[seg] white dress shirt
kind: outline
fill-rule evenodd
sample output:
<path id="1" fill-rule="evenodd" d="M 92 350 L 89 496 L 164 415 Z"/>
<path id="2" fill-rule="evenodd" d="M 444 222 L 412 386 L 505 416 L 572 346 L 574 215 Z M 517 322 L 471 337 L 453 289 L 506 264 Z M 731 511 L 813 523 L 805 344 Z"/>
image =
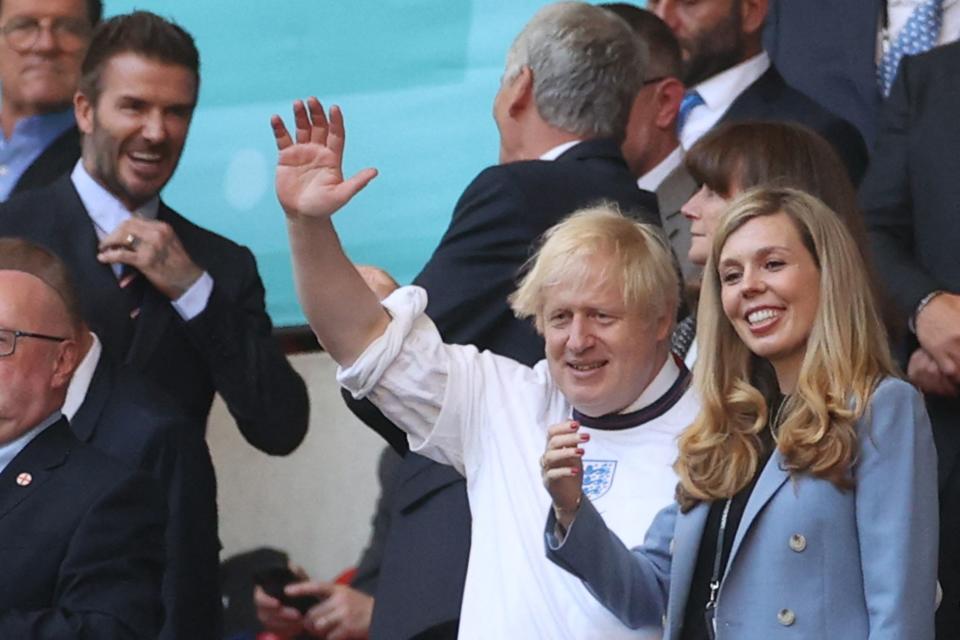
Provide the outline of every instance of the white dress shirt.
<path id="1" fill-rule="evenodd" d="M 71 377 L 66 396 L 61 412 L 71 421 L 84 401 L 100 358 L 102 351 L 102 346 L 96 334 L 90 332 L 92 342 L 90 347 Z"/>
<path id="2" fill-rule="evenodd" d="M 719 73 L 693 87 L 703 99 L 704 104 L 691 109 L 680 135 L 681 146 L 687 151 L 703 135 L 717 124 L 739 95 L 764 74 L 770 68 L 770 60 L 765 51 L 741 63 Z"/>
<path id="3" fill-rule="evenodd" d="M 61 418 L 61 414 L 58 410 L 39 424 L 21 435 L 12 441 L 5 444 L 0 445 L 0 473 L 2 473 L 12 460 L 36 437 L 43 431 Z"/>
<path id="4" fill-rule="evenodd" d="M 109 235 L 121 224 L 132 216 L 155 220 L 159 210 L 159 198 L 155 197 L 131 213 L 118 199 L 90 176 L 79 159 L 71 174 L 71 180 L 94 226 L 98 239 L 102 240 Z M 213 279 L 205 270 L 199 279 L 178 298 L 171 302 L 178 314 L 185 320 L 189 320 L 197 316 L 205 309 L 213 288 Z M 119 278 L 122 265 L 113 263 L 112 268 L 115 274 Z"/>
<path id="5" fill-rule="evenodd" d="M 553 147 L 539 157 L 540 160 L 551 161 L 556 159 L 565 152 L 579 143 L 581 140 L 572 140 Z"/>

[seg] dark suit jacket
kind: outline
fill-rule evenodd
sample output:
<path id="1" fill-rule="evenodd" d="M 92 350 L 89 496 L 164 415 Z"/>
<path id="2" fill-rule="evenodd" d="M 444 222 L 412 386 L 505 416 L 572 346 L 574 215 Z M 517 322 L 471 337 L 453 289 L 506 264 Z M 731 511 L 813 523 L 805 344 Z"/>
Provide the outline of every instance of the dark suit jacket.
<path id="1" fill-rule="evenodd" d="M 846 166 L 851 179 L 856 186 L 860 183 L 867 167 L 868 153 L 862 137 L 854 126 L 831 113 L 807 96 L 788 85 L 775 67 L 771 66 L 764 74 L 739 95 L 720 121 L 788 121 L 807 126 L 821 135 L 833 146 Z"/>
<path id="2" fill-rule="evenodd" d="M 134 322 L 129 320 L 128 303 L 110 267 L 96 260 L 98 242 L 94 227 L 68 176 L 64 176 L 45 189 L 25 193 L 0 206 L 0 236 L 22 236 L 49 247 L 67 263 L 81 296 L 82 312 L 89 326 L 101 339 L 108 356 L 138 371 L 179 402 L 179 409 L 199 425 L 205 425 L 215 391 L 221 394 L 245 438 L 254 446 L 270 454 L 289 454 L 302 440 L 307 429 L 308 401 L 304 383 L 291 367 L 271 335 L 272 326 L 265 310 L 263 287 L 251 251 L 198 226 L 161 204 L 159 219 L 169 223 L 192 259 L 213 277 L 214 288 L 205 310 L 187 323 L 182 320 L 166 297 L 148 284 L 139 318 Z"/>
<path id="3" fill-rule="evenodd" d="M 942 290 L 960 293 L 960 156 L 960 121 L 955 117 L 960 111 L 960 42 L 944 46 L 919 56 L 905 58 L 882 115 L 873 164 L 863 184 L 860 195 L 877 267 L 889 292 L 905 318 L 911 315 L 922 298 L 931 291 Z M 937 441 L 941 482 L 954 467 L 960 448 L 960 401 L 929 401 Z M 952 420 L 936 420 L 940 414 Z"/>
<path id="4" fill-rule="evenodd" d="M 613 140 L 590 140 L 579 143 L 554 161 L 525 161 L 493 166 L 480 173 L 461 195 L 441 242 L 414 282 L 429 293 L 428 313 L 446 341 L 477 346 L 531 364 L 543 358 L 543 342 L 529 322 L 517 320 L 507 305 L 507 296 L 515 289 L 518 270 L 533 252 L 535 241 L 542 233 L 575 209 L 604 200 L 618 203 L 622 211 L 659 227 L 656 196 L 638 188 Z M 469 549 L 470 519 L 464 479 L 452 468 L 408 452 L 398 472 L 392 519 L 379 579 L 371 633 L 375 638 L 410 638 L 428 628 L 441 625 L 458 619 Z M 353 411 L 403 453 L 407 450 L 405 436 L 369 403 L 348 400 Z"/>
<path id="5" fill-rule="evenodd" d="M 890 294 L 905 319 L 913 313 L 922 297 L 936 289 L 960 294 L 960 153 L 960 121 L 956 116 L 960 111 L 960 43 L 943 46 L 920 56 L 904 58 L 887 102 L 882 111 L 873 162 L 861 189 L 861 201 L 877 267 Z M 925 397 L 937 446 L 941 511 L 940 559 L 939 578 L 944 590 L 944 600 L 937 612 L 938 638 L 954 638 L 960 621 L 960 456 L 960 398 Z M 912 338 L 903 350 L 909 354 L 917 345 Z"/>
<path id="6" fill-rule="evenodd" d="M 120 374 L 108 358 L 101 356 L 84 400 L 70 422 L 71 429 L 77 437 L 132 469 L 139 469 L 151 475 L 164 491 L 167 503 L 166 558 L 163 581 L 164 626 L 160 638 L 167 640 L 183 638 L 220 638 L 221 610 L 218 574 L 219 552 L 217 525 L 216 485 L 213 468 L 205 442 L 189 420 L 176 412 L 174 402 L 145 382 L 135 372 L 127 370 Z"/>
<path id="7" fill-rule="evenodd" d="M 163 563 L 164 502 L 154 481 L 143 474 L 130 472 L 107 456 L 76 441 L 64 418 L 37 436 L 10 463 L 0 475 L 0 638 L 15 640 L 58 640 L 64 638 L 95 638 L 99 640 L 156 638 L 161 623 L 160 582 Z M 24 471 L 33 477 L 28 486 L 19 486 L 15 479 Z"/>
<path id="8" fill-rule="evenodd" d="M 46 186 L 61 176 L 71 171 L 80 156 L 80 134 L 75 125 L 63 133 L 46 148 L 34 161 L 21 176 L 11 193 L 11 197 L 21 192 Z"/>
<path id="9" fill-rule="evenodd" d="M 877 120 L 882 99 L 876 76 L 876 57 L 878 27 L 883 0 L 772 0 L 764 32 L 764 46 L 776 66 L 790 85 L 809 96 L 840 117 L 854 124 L 863 136 L 868 146 L 872 148 L 876 133 Z"/>

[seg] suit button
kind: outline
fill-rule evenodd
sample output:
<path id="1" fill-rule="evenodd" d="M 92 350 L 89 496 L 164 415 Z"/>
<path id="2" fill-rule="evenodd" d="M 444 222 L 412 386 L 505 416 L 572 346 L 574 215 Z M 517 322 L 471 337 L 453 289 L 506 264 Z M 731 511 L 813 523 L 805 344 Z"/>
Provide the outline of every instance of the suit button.
<path id="1" fill-rule="evenodd" d="M 796 533 L 790 537 L 789 542 L 789 547 L 794 551 L 799 553 L 804 551 L 806 549 L 807 543 L 805 538 L 802 534 Z"/>
<path id="2" fill-rule="evenodd" d="M 784 626 L 790 626 L 795 623 L 796 617 L 793 611 L 785 608 L 780 610 L 777 614 L 777 618 L 779 623 Z"/>

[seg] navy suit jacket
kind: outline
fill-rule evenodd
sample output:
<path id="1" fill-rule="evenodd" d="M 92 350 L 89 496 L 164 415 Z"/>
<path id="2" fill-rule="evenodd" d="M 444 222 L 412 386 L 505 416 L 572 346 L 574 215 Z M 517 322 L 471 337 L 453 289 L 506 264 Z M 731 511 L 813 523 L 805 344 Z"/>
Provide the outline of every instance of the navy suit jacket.
<path id="1" fill-rule="evenodd" d="M 876 78 L 876 58 L 878 26 L 884 0 L 771 0 L 764 32 L 764 47 L 788 83 L 842 118 L 854 124 L 863 136 L 869 147 L 873 147 L 882 98 Z"/>
<path id="2" fill-rule="evenodd" d="M 176 400 L 181 410 L 203 430 L 215 392 L 220 392 L 246 440 L 268 454 L 289 454 L 302 440 L 307 430 L 308 400 L 304 383 L 290 365 L 271 334 L 272 326 L 265 309 L 264 290 L 251 251 L 192 223 L 161 203 L 159 219 L 170 224 L 189 256 L 212 276 L 215 284 L 206 309 L 188 322 L 183 321 L 165 296 L 148 284 L 137 322 L 130 321 L 128 302 L 110 267 L 96 261 L 98 242 L 94 227 L 67 174 L 44 189 L 27 192 L 0 205 L 0 235 L 23 237 L 47 246 L 66 262 L 78 289 L 85 321 L 103 342 L 105 352 L 116 361 L 138 371 Z"/>
<path id="3" fill-rule="evenodd" d="M 80 156 L 80 132 L 74 125 L 58 137 L 31 164 L 21 176 L 11 193 L 11 197 L 22 192 L 47 186 L 61 176 L 71 171 Z"/>
<path id="4" fill-rule="evenodd" d="M 868 153 L 862 137 L 854 126 L 826 110 L 811 98 L 788 85 L 775 66 L 771 66 L 766 72 L 737 97 L 720 121 L 783 121 L 794 122 L 811 128 L 830 142 L 846 166 L 852 182 L 857 186 L 865 173 L 868 161 Z"/>
<path id="5" fill-rule="evenodd" d="M 58 640 L 64 638 L 95 638 L 99 640 L 156 639 L 161 623 L 160 583 L 163 563 L 164 502 L 157 484 L 144 474 L 130 471 L 101 452 L 81 444 L 70 431 L 64 418 L 34 438 L 10 463 L 0 475 L 0 638 L 22 640 Z M 30 483 L 22 487 L 16 480 L 23 473 L 30 474 Z M 136 424 L 125 424 L 123 428 L 137 428 Z"/>
<path id="6" fill-rule="evenodd" d="M 164 491 L 167 503 L 166 558 L 163 581 L 164 626 L 159 638 L 166 640 L 182 638 L 219 638 L 222 607 L 218 581 L 219 549 L 215 475 L 205 442 L 189 420 L 175 412 L 175 403 L 129 370 L 119 373 L 116 366 L 102 354 L 83 402 L 69 423 L 75 436 L 133 469 L 139 469 L 151 475 Z"/>
<path id="7" fill-rule="evenodd" d="M 541 234 L 574 210 L 604 200 L 618 204 L 623 212 L 660 227 L 656 196 L 638 189 L 614 141 L 598 139 L 580 142 L 553 161 L 525 161 L 493 166 L 480 173 L 461 195 L 443 239 L 414 283 L 425 288 L 429 296 L 427 311 L 446 342 L 475 345 L 531 365 L 544 357 L 543 341 L 530 322 L 518 320 L 507 305 L 507 296 L 516 288 L 518 270 L 531 255 Z M 420 632 L 447 623 L 444 629 L 453 634 L 452 621 L 458 620 L 470 542 L 470 518 L 464 479 L 452 468 L 411 453 L 406 454 L 397 473 L 390 530 L 385 547 L 371 629 L 372 638 L 410 638 Z M 354 401 L 345 395 L 353 412 L 401 452 L 407 452 L 405 435 L 370 403 Z"/>

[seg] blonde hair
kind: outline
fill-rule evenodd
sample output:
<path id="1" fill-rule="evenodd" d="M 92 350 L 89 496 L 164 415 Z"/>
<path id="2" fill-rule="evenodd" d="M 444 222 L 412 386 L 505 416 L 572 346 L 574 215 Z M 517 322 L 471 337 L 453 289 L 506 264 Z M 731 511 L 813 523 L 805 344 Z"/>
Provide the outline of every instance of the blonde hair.
<path id="1" fill-rule="evenodd" d="M 625 306 L 629 309 L 642 310 L 647 318 L 668 317 L 674 321 L 679 298 L 679 281 L 668 246 L 659 229 L 651 225 L 640 223 L 622 215 L 615 203 L 602 204 L 578 210 L 544 233 L 540 248 L 525 266 L 524 275 L 518 288 L 508 299 L 517 318 L 533 317 L 538 331 L 542 332 L 546 289 L 561 283 L 569 287 L 583 287 L 593 278 L 618 278 L 622 286 Z M 602 273 L 598 274 L 591 269 L 590 258 L 601 255 L 608 257 L 610 261 Z"/>
<path id="2" fill-rule="evenodd" d="M 723 312 L 717 266 L 722 249 L 730 236 L 753 218 L 784 213 L 791 220 L 816 263 L 820 274 L 819 305 L 807 344 L 796 387 L 783 406 L 776 444 L 790 473 L 806 472 L 830 481 L 843 490 L 851 488 L 858 441 L 855 426 L 880 378 L 897 373 L 859 249 L 838 217 L 824 203 L 799 190 L 784 188 L 759 188 L 745 192 L 730 205 L 716 232 L 705 271 L 698 313 L 697 335 L 701 345 L 693 379 L 703 405 L 692 426 L 681 436 L 675 469 L 679 475 L 678 500 L 685 511 L 700 501 L 732 497 L 750 481 L 757 472 L 761 454 L 760 434 L 769 419 L 768 401 L 777 385 L 771 366 L 748 350 Z"/>

